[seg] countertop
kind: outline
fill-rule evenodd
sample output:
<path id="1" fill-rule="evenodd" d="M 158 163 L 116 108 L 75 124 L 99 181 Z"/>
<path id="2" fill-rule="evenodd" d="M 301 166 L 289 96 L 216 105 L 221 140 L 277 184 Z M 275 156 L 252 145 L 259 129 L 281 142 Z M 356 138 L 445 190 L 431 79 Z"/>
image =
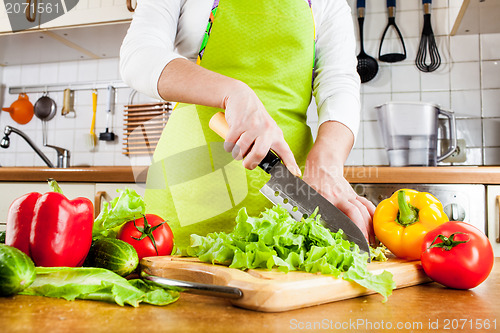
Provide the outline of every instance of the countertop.
<path id="1" fill-rule="evenodd" d="M 378 167 L 374 166 L 356 167 L 347 166 L 344 170 L 345 178 L 351 183 L 423 183 L 428 184 L 432 183 L 449 184 L 457 183 L 468 184 L 500 184 L 500 167 L 465 167 L 461 166 L 443 167 Z M 38 167 L 0 167 L 0 181 L 26 182 L 35 181 L 45 181 L 49 178 L 53 178 L 58 181 L 77 182 L 112 183 L 142 183 L 146 181 L 148 166 L 103 166 L 101 167 L 74 167 L 65 169 Z"/>
<path id="2" fill-rule="evenodd" d="M 446 288 L 436 283 L 432 283 L 395 290 L 387 302 L 383 304 L 381 295 L 372 295 L 281 313 L 264 313 L 232 307 L 226 300 L 212 297 L 183 294 L 177 302 L 164 307 L 141 305 L 137 308 L 93 301 L 67 301 L 60 299 L 30 296 L 19 296 L 0 298 L 0 331 L 5 332 L 113 332 L 163 332 L 275 332 L 296 331 L 317 332 L 321 331 L 372 332 L 390 331 L 395 332 L 456 332 L 499 332 L 500 325 L 500 258 L 496 258 L 495 265 L 492 272 L 486 281 L 472 290 L 455 290 Z"/>

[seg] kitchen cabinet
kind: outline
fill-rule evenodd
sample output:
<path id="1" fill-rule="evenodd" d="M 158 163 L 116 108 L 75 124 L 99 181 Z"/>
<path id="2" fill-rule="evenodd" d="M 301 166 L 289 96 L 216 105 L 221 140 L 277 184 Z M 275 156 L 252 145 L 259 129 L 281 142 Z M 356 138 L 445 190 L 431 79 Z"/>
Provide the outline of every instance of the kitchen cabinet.
<path id="1" fill-rule="evenodd" d="M 7 4 L 4 0 L 0 0 L 0 34 L 12 33 L 12 28 L 11 23 L 9 19 L 9 15 L 15 15 L 16 29 L 21 30 L 35 30 L 39 29 L 40 16 L 34 16 L 34 22 L 30 22 L 28 21 L 24 12 L 25 8 L 25 1 L 15 1 L 17 2 L 9 1 Z"/>
<path id="2" fill-rule="evenodd" d="M 450 35 L 476 34 L 493 33 L 500 33 L 500 20 L 498 19 L 500 16 L 500 1 L 496 0 L 450 0 L 450 8 L 457 13 Z"/>
<path id="3" fill-rule="evenodd" d="M 488 236 L 491 244 L 492 244 L 495 254 L 495 256 L 500 257 L 500 185 L 491 185 L 487 187 L 487 210 L 488 232 Z"/>
<path id="4" fill-rule="evenodd" d="M 132 18 L 133 13 L 128 10 L 126 0 L 80 0 L 75 7 L 64 14 L 50 21 L 40 25 L 40 29 L 48 29 L 73 26 L 112 23 L 128 21 Z"/>

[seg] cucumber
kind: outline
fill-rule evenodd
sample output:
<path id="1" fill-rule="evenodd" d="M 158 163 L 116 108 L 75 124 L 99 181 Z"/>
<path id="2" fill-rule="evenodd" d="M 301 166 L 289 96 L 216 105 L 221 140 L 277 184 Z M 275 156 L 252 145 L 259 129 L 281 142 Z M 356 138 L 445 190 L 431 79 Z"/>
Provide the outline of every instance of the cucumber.
<path id="1" fill-rule="evenodd" d="M 118 239 L 108 238 L 104 238 L 98 240 L 93 243 L 83 266 L 103 268 L 110 270 L 121 276 L 126 276 L 132 273 L 137 268 L 139 261 L 138 254 L 132 245 Z"/>
<path id="2" fill-rule="evenodd" d="M 32 260 L 24 253 L 16 248 L 4 244 L 0 244 L 0 296 L 7 296 L 15 294 L 23 290 L 32 284 L 36 277 L 35 266 Z"/>
<path id="3" fill-rule="evenodd" d="M 6 236 L 6 232 L 4 231 L 0 231 L 0 242 L 1 244 L 5 244 Z"/>

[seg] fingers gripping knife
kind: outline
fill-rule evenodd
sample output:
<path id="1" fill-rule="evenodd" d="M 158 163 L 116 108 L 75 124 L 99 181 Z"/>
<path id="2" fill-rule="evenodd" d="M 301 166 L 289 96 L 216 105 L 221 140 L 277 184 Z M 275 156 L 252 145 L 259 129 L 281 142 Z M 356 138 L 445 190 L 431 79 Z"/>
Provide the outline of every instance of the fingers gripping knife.
<path id="1" fill-rule="evenodd" d="M 291 174 L 278 156 L 270 150 L 264 159 L 260 162 L 259 167 L 272 176 L 270 180 L 261 188 L 260 192 L 275 204 L 283 206 L 295 220 L 300 221 L 302 217 L 309 217 L 317 208 L 324 226 L 334 232 L 342 229 L 348 240 L 353 242 L 359 246 L 360 250 L 369 253 L 369 245 L 361 230 L 341 211 L 301 179 Z M 212 117 L 209 124 L 210 128 L 215 131 L 218 135 L 225 139 L 227 133 L 229 129 L 223 112 L 219 112 Z"/>

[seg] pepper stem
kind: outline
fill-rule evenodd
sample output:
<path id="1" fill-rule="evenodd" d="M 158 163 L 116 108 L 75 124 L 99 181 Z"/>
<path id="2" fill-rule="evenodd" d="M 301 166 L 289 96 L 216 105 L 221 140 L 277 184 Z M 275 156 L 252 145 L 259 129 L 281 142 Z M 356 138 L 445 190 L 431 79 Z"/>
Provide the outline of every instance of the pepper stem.
<path id="1" fill-rule="evenodd" d="M 48 179 L 47 179 L 49 186 L 52 192 L 60 193 L 61 194 L 63 193 L 62 190 L 58 184 L 55 179 L 51 178 L 50 178 Z"/>
<path id="2" fill-rule="evenodd" d="M 398 193 L 398 198 L 399 214 L 398 212 L 397 222 L 401 225 L 406 227 L 414 223 L 418 222 L 418 209 L 409 204 L 406 200 L 406 194 L 404 190 L 400 190 Z"/>

